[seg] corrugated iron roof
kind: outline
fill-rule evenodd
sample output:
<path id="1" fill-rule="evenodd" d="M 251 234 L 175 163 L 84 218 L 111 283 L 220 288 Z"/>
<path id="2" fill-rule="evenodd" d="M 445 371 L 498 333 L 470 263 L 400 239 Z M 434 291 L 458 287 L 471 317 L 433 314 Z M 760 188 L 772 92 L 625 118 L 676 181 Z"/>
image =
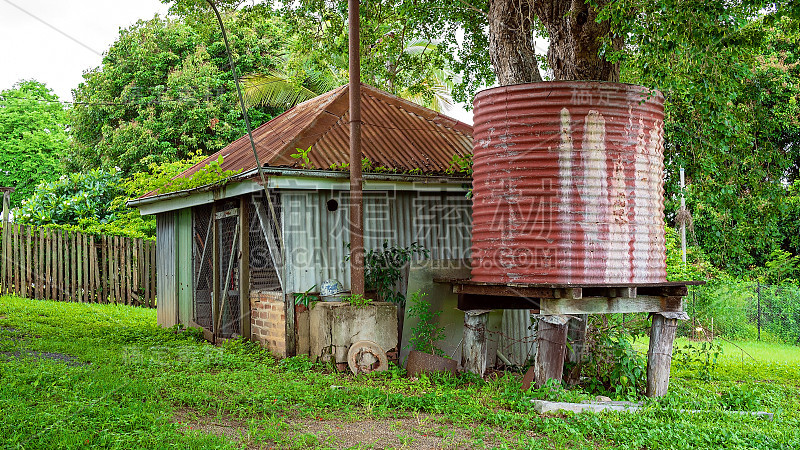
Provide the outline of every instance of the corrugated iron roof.
<path id="1" fill-rule="evenodd" d="M 418 170 L 425 174 L 443 173 L 450 167 L 453 155 L 463 156 L 472 153 L 472 127 L 464 123 L 362 83 L 362 153 L 375 166 L 403 172 Z M 345 85 L 293 107 L 253 131 L 253 136 L 260 161 L 266 166 L 298 167 L 300 161 L 291 157 L 299 148 L 312 150 L 308 153 L 310 163 L 306 168 L 328 169 L 335 164 L 347 163 L 349 159 L 349 86 Z M 180 174 L 177 178 L 191 176 L 211 161 L 223 157 L 222 170 L 250 170 L 257 166 L 246 134 L 211 156 Z M 142 196 L 147 197 L 158 194 L 154 191 Z"/>

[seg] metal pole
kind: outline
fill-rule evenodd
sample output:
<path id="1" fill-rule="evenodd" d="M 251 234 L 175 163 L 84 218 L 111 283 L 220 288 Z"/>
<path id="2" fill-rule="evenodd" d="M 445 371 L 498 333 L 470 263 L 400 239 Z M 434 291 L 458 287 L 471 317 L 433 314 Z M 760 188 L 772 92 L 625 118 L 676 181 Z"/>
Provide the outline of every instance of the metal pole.
<path id="1" fill-rule="evenodd" d="M 350 245 L 351 293 L 363 295 L 365 290 L 364 283 L 364 256 L 362 169 L 361 139 L 360 54 L 360 17 L 358 0 L 348 0 L 349 46 L 349 97 L 350 129 Z"/>
<path id="2" fill-rule="evenodd" d="M 761 339 L 761 287 L 760 282 L 757 282 L 757 321 L 758 337 L 758 341 L 762 340 Z"/>
<path id="3" fill-rule="evenodd" d="M 682 261 L 685 266 L 687 262 L 686 228 L 686 213 L 685 215 L 686 208 L 684 190 L 685 192 L 685 172 L 683 167 L 681 166 L 680 171 L 681 205 L 680 203 L 681 215 L 682 218 L 681 223 L 681 239 Z"/>

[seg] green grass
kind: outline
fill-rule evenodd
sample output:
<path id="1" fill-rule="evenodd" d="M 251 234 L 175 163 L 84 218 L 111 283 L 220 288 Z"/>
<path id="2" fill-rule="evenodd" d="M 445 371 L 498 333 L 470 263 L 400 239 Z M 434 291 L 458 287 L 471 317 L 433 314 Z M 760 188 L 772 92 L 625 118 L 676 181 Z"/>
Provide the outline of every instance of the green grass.
<path id="1" fill-rule="evenodd" d="M 234 342 L 218 348 L 200 341 L 198 333 L 163 330 L 155 325 L 155 311 L 121 306 L 61 303 L 2 297 L 0 301 L 0 390 L 0 444 L 10 448 L 341 448 L 344 442 L 317 430 L 316 423 L 339 429 L 361 430 L 371 423 L 391 434 L 397 447 L 414 448 L 433 436 L 464 448 L 676 449 L 691 448 L 800 448 L 800 401 L 798 397 L 800 348 L 762 343 L 738 343 L 759 361 L 742 360 L 734 350 L 725 349 L 713 382 L 704 382 L 691 373 L 674 373 L 669 395 L 639 414 L 621 414 L 540 416 L 532 412 L 531 399 L 544 397 L 571 400 L 591 397 L 578 390 L 520 391 L 520 374 L 504 374 L 484 381 L 470 375 L 409 378 L 398 368 L 377 375 L 357 377 L 330 372 L 329 368 L 300 357 L 278 361 L 250 343 Z M 724 413 L 729 409 L 764 410 L 776 413 L 775 421 Z M 70 363 L 33 357 L 28 351 L 68 354 L 76 359 Z M 681 409 L 705 410 L 700 415 L 675 412 Z"/>

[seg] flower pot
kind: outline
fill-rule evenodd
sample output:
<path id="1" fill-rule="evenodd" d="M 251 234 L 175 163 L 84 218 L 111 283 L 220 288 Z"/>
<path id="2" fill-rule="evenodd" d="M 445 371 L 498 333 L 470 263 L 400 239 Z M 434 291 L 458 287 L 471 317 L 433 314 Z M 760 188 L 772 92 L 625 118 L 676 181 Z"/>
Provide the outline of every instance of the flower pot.
<path id="1" fill-rule="evenodd" d="M 421 373 L 440 372 L 449 372 L 453 374 L 457 373 L 457 361 L 451 359 L 414 350 L 409 352 L 406 364 L 406 368 L 409 376 L 416 376 Z"/>

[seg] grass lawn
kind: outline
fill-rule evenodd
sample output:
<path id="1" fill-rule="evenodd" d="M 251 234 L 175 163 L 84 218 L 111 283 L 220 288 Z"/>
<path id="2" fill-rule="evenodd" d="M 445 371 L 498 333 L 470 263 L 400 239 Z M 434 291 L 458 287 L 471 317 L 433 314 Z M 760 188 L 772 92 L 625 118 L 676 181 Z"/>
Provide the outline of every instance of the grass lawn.
<path id="1" fill-rule="evenodd" d="M 456 448 L 681 449 L 685 448 L 800 449 L 800 348 L 764 343 L 737 343 L 756 359 L 741 358 L 735 347 L 725 349 L 713 381 L 703 382 L 692 373 L 675 371 L 668 396 L 637 414 L 618 413 L 540 416 L 531 411 L 532 398 L 573 400 L 591 397 L 579 390 L 520 390 L 520 374 L 496 375 L 485 382 L 470 375 L 406 378 L 400 369 L 362 377 L 334 373 L 301 357 L 279 361 L 249 343 L 234 342 L 218 348 L 200 341 L 195 332 L 175 333 L 155 326 L 155 311 L 122 306 L 62 303 L 2 297 L 0 301 L 0 443 L 7 448 Z M 726 413 L 726 409 L 774 411 L 774 421 Z M 694 415 L 677 410 L 704 410 Z"/>

